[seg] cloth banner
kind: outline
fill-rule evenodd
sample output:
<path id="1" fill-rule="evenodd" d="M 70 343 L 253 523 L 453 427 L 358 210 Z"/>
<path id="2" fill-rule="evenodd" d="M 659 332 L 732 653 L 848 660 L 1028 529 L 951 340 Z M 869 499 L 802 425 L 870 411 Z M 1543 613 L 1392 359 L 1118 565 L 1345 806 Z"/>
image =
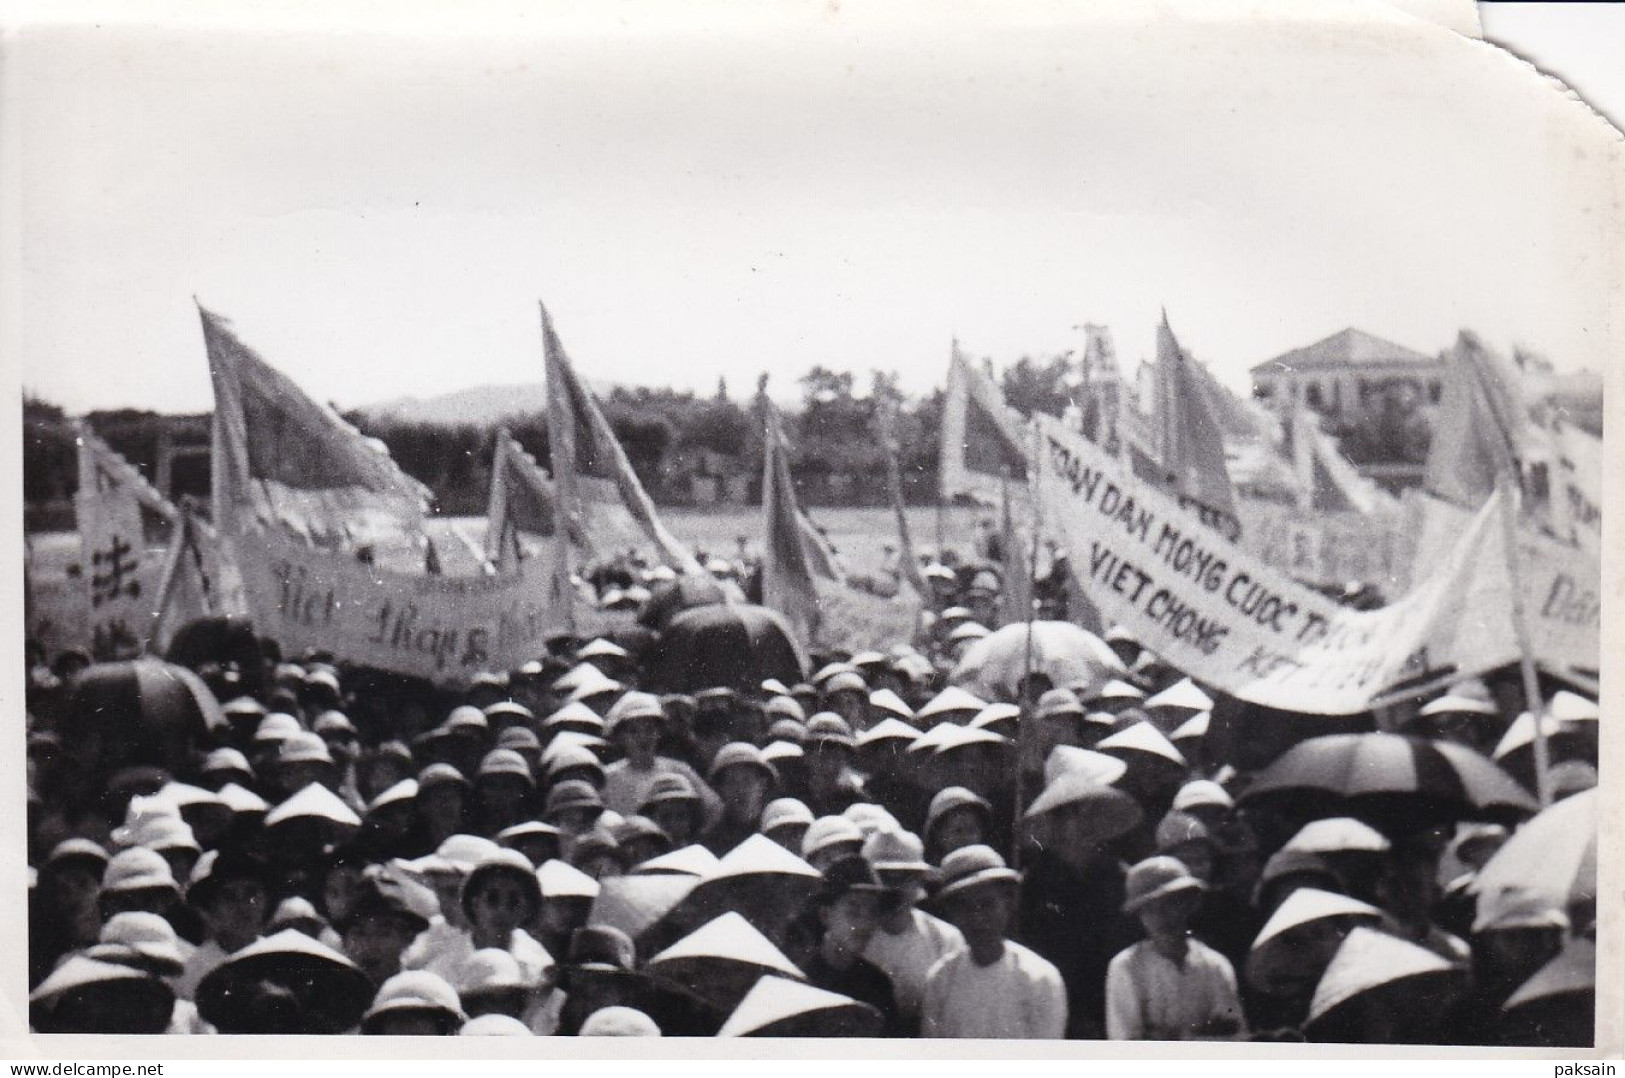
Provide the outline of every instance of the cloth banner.
<path id="1" fill-rule="evenodd" d="M 1602 475 L 1602 441 L 1577 427 L 1564 423 L 1556 437 L 1559 456 L 1554 499 L 1561 502 L 1562 518 L 1566 520 L 1574 538 L 1585 548 L 1595 554 L 1600 548 L 1601 537 Z"/>
<path id="2" fill-rule="evenodd" d="M 1169 493 L 1138 479 L 1100 449 L 1048 417 L 1040 416 L 1041 450 L 1037 464 L 1037 488 L 1046 519 L 1067 538 L 1073 571 L 1092 601 L 1110 621 L 1123 625 L 1166 661 L 1192 677 L 1249 702 L 1287 710 L 1327 715 L 1359 713 L 1380 702 L 1388 691 L 1426 667 L 1425 647 L 1450 595 L 1464 594 L 1481 560 L 1496 502 L 1479 512 L 1449 554 L 1402 600 L 1376 611 L 1360 612 L 1337 604 L 1293 580 L 1195 520 Z"/>
<path id="3" fill-rule="evenodd" d="M 78 432 L 79 487 L 74 500 L 81 547 L 81 577 L 88 605 L 87 640 L 93 657 L 100 661 L 133 657 L 141 652 L 149 635 L 156 597 L 152 572 L 143 570 L 147 551 L 141 512 L 144 480 L 118 455 L 85 428 Z"/>
<path id="4" fill-rule="evenodd" d="M 463 685 L 477 672 L 513 669 L 542 654 L 547 637 L 566 630 L 557 617 L 558 607 L 546 602 L 546 582 L 522 575 L 432 576 L 394 571 L 363 563 L 352 554 L 318 548 L 273 529 L 245 529 L 228 540 L 242 575 L 257 632 L 276 639 L 288 654 L 314 649 L 327 650 L 348 661 L 450 685 Z"/>
<path id="5" fill-rule="evenodd" d="M 431 492 L 400 469 L 381 442 L 366 437 L 327 406 L 319 403 L 237 338 L 224 318 L 199 308 L 216 402 L 212 426 L 213 521 L 222 528 L 235 527 L 239 516 L 282 527 L 330 549 L 405 546 L 421 558 L 422 526 Z"/>
<path id="6" fill-rule="evenodd" d="M 1517 530 L 1519 581 L 1531 647 L 1538 667 L 1595 694 L 1599 686 L 1601 596 L 1600 563 L 1595 552 L 1563 544 L 1542 535 L 1526 522 Z M 1471 577 L 1458 616 L 1437 624 L 1427 650 L 1431 664 L 1462 678 L 1519 661 L 1522 654 L 1511 623 L 1511 582 L 1498 532 L 1495 558 L 1486 557 Z M 1436 565 L 1475 514 L 1436 498 L 1423 496 L 1415 501 L 1418 537 L 1416 566 Z"/>
<path id="7" fill-rule="evenodd" d="M 527 532 L 550 540 L 556 536 L 557 498 L 554 481 L 503 427 L 497 433 L 493 458 L 491 491 L 488 502 L 484 557 L 501 571 L 513 571 L 525 554 L 518 533 Z M 589 545 L 589 536 L 578 517 L 571 520 L 571 541 L 590 559 L 602 556 Z"/>
<path id="8" fill-rule="evenodd" d="M 956 339 L 950 363 L 941 429 L 939 479 L 941 498 L 950 502 L 964 498 L 987 507 L 1000 505 L 1006 482 L 1017 482 L 1024 491 L 1027 486 L 1027 445 L 1022 440 L 1020 416 L 1005 404 L 1000 389 L 989 373 L 978 371 L 961 353 Z"/>
<path id="9" fill-rule="evenodd" d="M 550 452 L 557 503 L 564 505 L 573 538 L 591 549 L 615 553 L 646 544 L 652 547 L 662 562 L 680 573 L 702 571 L 692 553 L 667 530 L 636 474 L 596 397 L 578 376 L 544 305 L 541 311 L 547 381 Z"/>

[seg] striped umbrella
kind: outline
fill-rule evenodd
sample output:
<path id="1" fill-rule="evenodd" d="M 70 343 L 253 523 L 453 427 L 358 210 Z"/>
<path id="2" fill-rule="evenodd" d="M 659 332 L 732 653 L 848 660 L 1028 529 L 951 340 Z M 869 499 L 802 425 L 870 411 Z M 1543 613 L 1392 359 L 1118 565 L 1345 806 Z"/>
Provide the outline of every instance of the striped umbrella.
<path id="1" fill-rule="evenodd" d="M 1380 826 L 1409 830 L 1463 818 L 1515 820 L 1535 813 L 1539 806 L 1525 789 L 1487 758 L 1457 743 L 1388 733 L 1356 733 L 1315 737 L 1295 745 L 1260 773 L 1242 796 L 1244 801 L 1298 811 L 1308 816 L 1347 814 Z"/>

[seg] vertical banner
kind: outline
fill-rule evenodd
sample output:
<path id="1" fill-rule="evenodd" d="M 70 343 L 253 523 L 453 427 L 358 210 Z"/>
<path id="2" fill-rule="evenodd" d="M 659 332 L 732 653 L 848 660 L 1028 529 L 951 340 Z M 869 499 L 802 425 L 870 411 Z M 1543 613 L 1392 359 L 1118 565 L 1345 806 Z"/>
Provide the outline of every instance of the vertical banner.
<path id="1" fill-rule="evenodd" d="M 1598 688 L 1600 661 L 1601 579 L 1599 557 L 1581 546 L 1570 546 L 1541 535 L 1526 521 L 1518 530 L 1517 538 L 1523 608 L 1537 667 L 1595 694 Z M 1484 559 L 1464 590 L 1456 616 L 1435 626 L 1428 652 L 1436 664 L 1451 667 L 1465 676 L 1519 661 L 1520 650 L 1509 616 L 1512 585 L 1503 551 L 1496 560 Z M 1421 496 L 1414 506 L 1418 522 L 1417 567 L 1429 567 L 1447 555 L 1456 538 L 1470 523 L 1474 514 L 1439 499 Z"/>
<path id="2" fill-rule="evenodd" d="M 81 428 L 78 440 L 79 484 L 75 504 L 81 548 L 81 574 L 89 609 L 88 627 L 91 653 L 98 661 L 132 657 L 142 652 L 154 610 L 151 573 L 143 572 L 146 548 L 141 515 L 141 502 L 135 483 L 114 463 L 123 464 L 86 429 Z"/>

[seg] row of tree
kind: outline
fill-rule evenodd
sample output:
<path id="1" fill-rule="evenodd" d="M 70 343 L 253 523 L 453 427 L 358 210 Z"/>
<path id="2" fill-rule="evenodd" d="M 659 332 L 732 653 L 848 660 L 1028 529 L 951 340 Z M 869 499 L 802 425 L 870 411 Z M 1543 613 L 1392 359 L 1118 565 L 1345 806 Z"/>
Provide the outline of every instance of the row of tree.
<path id="1" fill-rule="evenodd" d="M 900 391 L 895 373 L 874 370 L 861 391 L 855 373 L 817 366 L 799 378 L 800 407 L 785 410 L 795 455 L 792 468 L 804 499 L 812 504 L 885 504 L 885 453 L 878 433 L 883 415 L 893 415 L 907 499 L 916 504 L 935 503 L 943 391 L 911 398 Z M 722 382 L 710 396 L 666 388 L 616 387 L 602 403 L 635 471 L 658 502 L 681 505 L 693 500 L 691 476 L 698 473 L 736 479 L 750 501 L 759 496 L 762 436 L 752 400 L 731 397 Z M 401 421 L 350 411 L 345 418 L 368 435 L 381 439 L 404 470 L 434 491 L 440 511 L 456 515 L 484 511 L 496 429 L 480 425 Z M 73 430 L 63 409 L 44 401 L 24 398 L 24 499 L 37 506 L 70 499 L 78 483 Z M 1039 358 L 1025 357 L 1005 369 L 1001 378 L 1007 401 L 1026 415 L 1036 410 L 1059 416 L 1073 398 L 1075 367 L 1071 353 Z M 156 478 L 161 432 L 177 420 L 155 412 L 126 409 L 92 412 L 84 418 L 95 431 L 150 478 Z M 546 416 L 539 414 L 509 419 L 507 429 L 546 467 L 549 463 Z M 206 461 L 175 470 L 175 493 L 204 496 L 208 483 Z"/>

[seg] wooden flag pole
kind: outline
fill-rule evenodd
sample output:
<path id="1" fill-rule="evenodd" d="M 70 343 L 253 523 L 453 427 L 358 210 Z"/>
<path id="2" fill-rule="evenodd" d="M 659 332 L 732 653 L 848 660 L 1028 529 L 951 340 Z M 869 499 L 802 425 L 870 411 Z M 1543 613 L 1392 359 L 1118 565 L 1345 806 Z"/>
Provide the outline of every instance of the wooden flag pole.
<path id="1" fill-rule="evenodd" d="M 1014 782 L 1012 844 L 1012 867 L 1019 870 L 1022 858 L 1022 827 L 1025 809 L 1024 732 L 1036 710 L 1036 701 L 1029 701 L 1031 680 L 1034 672 L 1034 644 L 1036 611 L 1035 588 L 1040 538 L 1039 517 L 1038 466 L 1040 454 L 1039 430 L 1036 419 L 1029 419 L 1032 432 L 1032 454 L 1028 464 L 1029 500 L 1032 506 L 1031 525 L 1032 529 L 1027 580 L 1028 602 L 1022 678 L 1017 687 L 1018 704 L 1023 712 L 1018 716 L 1014 749 Z"/>
<path id="2" fill-rule="evenodd" d="M 1499 469 L 1496 483 L 1501 501 L 1500 510 L 1511 598 L 1513 624 L 1519 647 L 1522 681 L 1526 706 L 1533 718 L 1534 732 L 1534 750 L 1537 796 L 1542 809 L 1551 805 L 1550 756 L 1544 722 L 1544 705 L 1541 696 L 1521 588 L 1520 558 L 1517 545 L 1516 502 L 1517 487 L 1508 469 Z"/>
<path id="3" fill-rule="evenodd" d="M 561 604 L 561 621 L 566 632 L 575 636 L 574 586 L 571 577 L 571 535 L 581 521 L 576 480 L 576 466 L 574 418 L 564 399 L 565 388 L 561 385 L 563 358 L 556 354 L 559 347 L 546 307 L 541 305 L 541 314 L 544 342 L 544 360 L 547 378 L 547 414 L 550 453 L 557 496 L 557 511 L 550 585 L 552 603 Z"/>

